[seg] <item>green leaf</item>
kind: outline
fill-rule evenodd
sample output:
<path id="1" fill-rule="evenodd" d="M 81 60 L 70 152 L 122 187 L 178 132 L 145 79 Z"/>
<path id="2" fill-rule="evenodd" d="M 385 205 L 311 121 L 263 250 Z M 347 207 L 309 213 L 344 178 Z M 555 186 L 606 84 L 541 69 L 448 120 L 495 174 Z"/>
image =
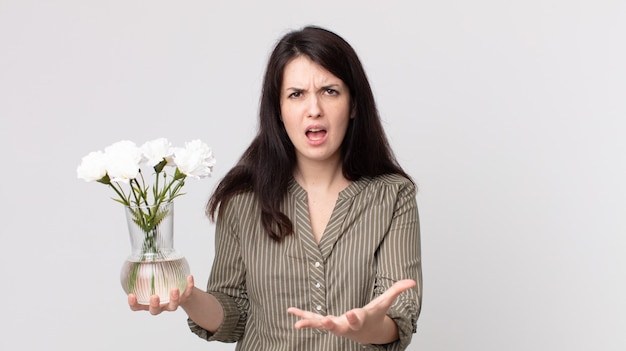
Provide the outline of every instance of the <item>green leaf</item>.
<path id="1" fill-rule="evenodd" d="M 152 228 L 153 229 L 157 227 L 161 222 L 168 214 L 169 212 L 168 210 L 163 208 L 159 208 L 159 209 L 155 214 L 153 219 Z"/>
<path id="2" fill-rule="evenodd" d="M 124 205 L 127 205 L 127 203 L 123 200 L 115 198 L 112 198 L 112 200 L 113 200 Z"/>

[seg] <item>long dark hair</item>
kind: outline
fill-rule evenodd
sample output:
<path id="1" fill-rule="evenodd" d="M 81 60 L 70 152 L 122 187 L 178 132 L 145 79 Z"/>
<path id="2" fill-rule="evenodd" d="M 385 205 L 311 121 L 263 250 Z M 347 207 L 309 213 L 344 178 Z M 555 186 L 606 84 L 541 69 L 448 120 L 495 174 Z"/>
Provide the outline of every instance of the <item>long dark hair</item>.
<path id="1" fill-rule="evenodd" d="M 296 57 L 304 56 L 323 67 L 344 82 L 350 90 L 352 117 L 341 147 L 344 178 L 354 181 L 364 176 L 375 176 L 383 174 L 398 173 L 411 180 L 395 159 L 383 129 L 369 82 L 356 52 L 345 40 L 336 34 L 320 27 L 309 26 L 299 30 L 290 32 L 279 40 L 269 59 L 264 78 L 259 113 L 259 128 L 257 134 L 237 164 L 226 175 L 218 185 L 207 204 L 207 215 L 213 220 L 221 207 L 236 195 L 245 192 L 253 192 L 260 206 L 262 226 L 271 238 L 278 241 L 293 233 L 292 221 L 279 210 L 296 164 L 295 149 L 281 121 L 280 96 L 285 66 Z"/>

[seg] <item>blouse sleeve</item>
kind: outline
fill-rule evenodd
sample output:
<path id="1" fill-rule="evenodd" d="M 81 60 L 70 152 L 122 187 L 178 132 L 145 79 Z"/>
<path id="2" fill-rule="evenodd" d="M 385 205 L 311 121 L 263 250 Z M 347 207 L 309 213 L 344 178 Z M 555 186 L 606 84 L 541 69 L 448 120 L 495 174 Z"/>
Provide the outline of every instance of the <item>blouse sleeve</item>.
<path id="1" fill-rule="evenodd" d="M 219 215 L 216 223 L 215 246 L 215 257 L 207 287 L 207 292 L 213 295 L 220 303 L 224 312 L 224 321 L 216 332 L 212 333 L 199 326 L 189 318 L 188 322 L 191 331 L 208 341 L 237 342 L 243 335 L 247 319 L 249 307 L 245 280 L 246 276 L 245 270 L 240 249 L 240 239 L 238 232 L 236 205 L 237 200 L 235 196 L 225 207 L 224 212 Z"/>
<path id="2" fill-rule="evenodd" d="M 411 341 L 412 334 L 416 332 L 417 320 L 421 309 L 422 295 L 422 283 L 420 233 L 418 211 L 416 197 L 416 189 L 414 184 L 408 181 L 402 184 L 398 192 L 394 207 L 392 221 L 386 236 L 379 249 L 377 274 L 374 295 L 379 296 L 398 280 L 407 279 L 412 279 L 416 281 L 417 285 L 398 296 L 388 311 L 388 316 L 394 320 L 398 328 L 399 340 L 383 346 L 387 350 L 405 350 Z"/>

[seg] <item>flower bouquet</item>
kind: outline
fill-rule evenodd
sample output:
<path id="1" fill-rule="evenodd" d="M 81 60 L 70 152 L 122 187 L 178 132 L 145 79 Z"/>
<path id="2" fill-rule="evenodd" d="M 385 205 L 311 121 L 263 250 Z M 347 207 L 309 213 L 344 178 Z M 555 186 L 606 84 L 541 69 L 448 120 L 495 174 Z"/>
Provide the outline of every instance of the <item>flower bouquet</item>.
<path id="1" fill-rule="evenodd" d="M 163 303 L 169 302 L 169 290 L 174 287 L 184 290 L 189 269 L 186 259 L 173 248 L 173 200 L 178 197 L 187 177 L 198 179 L 210 176 L 215 162 L 211 149 L 198 139 L 185 143 L 185 147 L 173 147 L 167 139 L 161 138 L 144 143 L 140 148 L 132 141 L 119 141 L 107 147 L 102 151 L 92 152 L 82 158 L 82 162 L 77 169 L 77 177 L 88 182 L 95 181 L 111 187 L 117 195 L 114 200 L 124 205 L 131 241 L 132 252 L 122 267 L 121 276 L 122 287 L 127 294 L 132 293 L 136 295 L 139 303 L 148 304 L 151 295 L 158 295 Z M 154 176 L 154 183 L 146 181 L 145 171 Z"/>

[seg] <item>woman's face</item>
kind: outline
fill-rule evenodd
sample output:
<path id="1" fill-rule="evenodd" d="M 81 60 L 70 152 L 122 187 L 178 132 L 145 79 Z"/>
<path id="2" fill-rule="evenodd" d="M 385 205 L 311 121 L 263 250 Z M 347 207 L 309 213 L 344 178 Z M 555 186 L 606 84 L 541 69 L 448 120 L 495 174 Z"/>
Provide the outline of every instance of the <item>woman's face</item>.
<path id="1" fill-rule="evenodd" d="M 304 56 L 298 56 L 287 64 L 284 71 L 280 99 L 282 118 L 286 131 L 295 148 L 298 162 L 339 162 L 341 155 L 340 148 L 350 120 L 350 97 L 349 90 L 342 80 L 338 78 L 322 67 Z"/>

